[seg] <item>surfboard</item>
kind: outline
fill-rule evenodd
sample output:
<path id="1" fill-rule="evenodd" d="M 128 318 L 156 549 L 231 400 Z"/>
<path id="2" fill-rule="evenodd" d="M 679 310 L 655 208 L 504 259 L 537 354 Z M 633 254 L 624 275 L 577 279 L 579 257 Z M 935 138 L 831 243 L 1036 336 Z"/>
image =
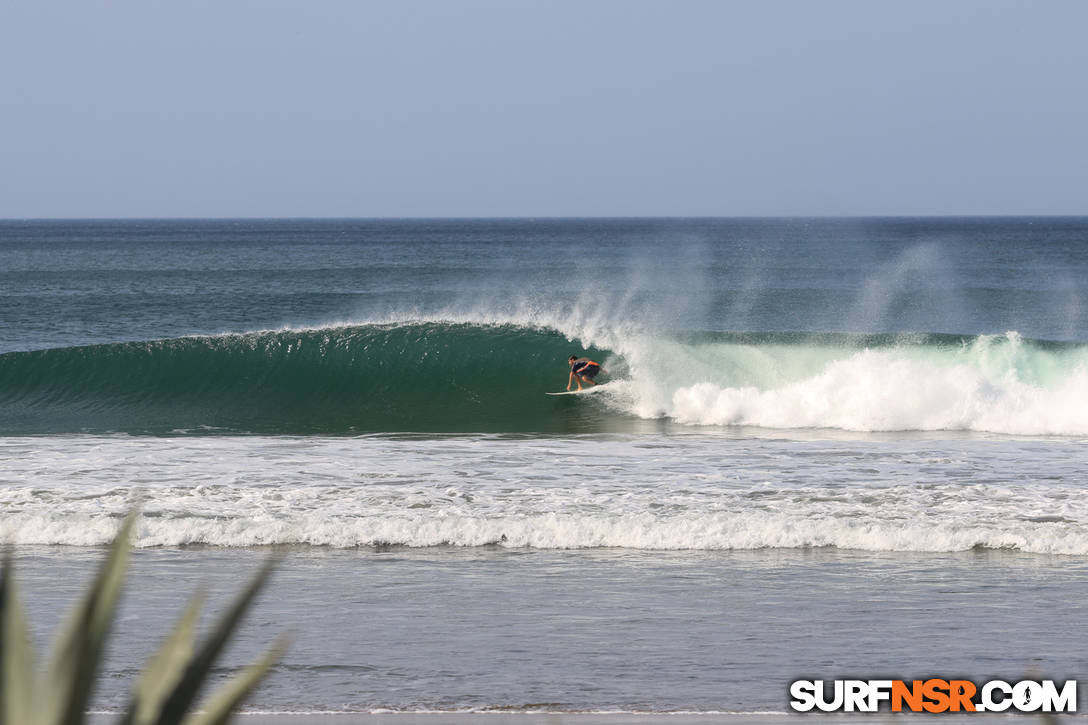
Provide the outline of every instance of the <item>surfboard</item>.
<path id="1" fill-rule="evenodd" d="M 581 390 L 577 390 L 557 392 L 546 392 L 545 394 L 550 396 L 571 395 L 579 395 L 591 393 L 601 390 L 603 388 L 607 387 L 608 383 L 605 383 L 594 386 L 589 386 L 585 387 Z"/>

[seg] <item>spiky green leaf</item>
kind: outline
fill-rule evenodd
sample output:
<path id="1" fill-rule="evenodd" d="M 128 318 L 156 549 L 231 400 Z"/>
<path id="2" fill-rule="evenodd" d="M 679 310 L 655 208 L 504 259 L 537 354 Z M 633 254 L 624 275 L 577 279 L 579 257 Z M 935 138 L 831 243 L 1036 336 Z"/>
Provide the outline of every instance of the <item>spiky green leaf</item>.
<path id="1" fill-rule="evenodd" d="M 248 667 L 241 673 L 218 689 L 203 708 L 203 711 L 191 714 L 184 720 L 183 725 L 224 725 L 238 706 L 262 680 L 268 671 L 281 657 L 285 648 L 285 639 L 281 637 L 274 645 L 267 650 L 257 663 Z"/>
<path id="2" fill-rule="evenodd" d="M 34 658 L 24 613 L 18 595 L 10 552 L 5 552 L 2 571 L 0 575 L 0 725 L 25 725 L 32 721 L 34 695 Z"/>
<path id="3" fill-rule="evenodd" d="M 170 694 L 180 681 L 193 656 L 196 626 L 203 599 L 203 592 L 198 592 L 190 601 L 177 623 L 173 631 L 146 667 L 134 689 L 130 702 L 121 721 L 121 725 L 153 725 L 159 721 L 163 705 Z"/>
<path id="4" fill-rule="evenodd" d="M 129 536 L 136 518 L 135 512 L 125 518 L 93 583 L 79 606 L 75 609 L 54 644 L 45 680 L 37 690 L 41 695 L 37 708 L 45 725 L 68 725 L 81 722 L 91 696 L 97 671 L 103 658 L 103 648 L 114 616 L 129 555 Z"/>
<path id="5" fill-rule="evenodd" d="M 163 704 L 161 715 L 157 725 L 178 725 L 193 706 L 208 675 L 216 660 L 244 614 L 267 581 L 277 561 L 274 557 L 265 564 L 222 616 L 197 653 L 190 662 L 182 678 Z"/>

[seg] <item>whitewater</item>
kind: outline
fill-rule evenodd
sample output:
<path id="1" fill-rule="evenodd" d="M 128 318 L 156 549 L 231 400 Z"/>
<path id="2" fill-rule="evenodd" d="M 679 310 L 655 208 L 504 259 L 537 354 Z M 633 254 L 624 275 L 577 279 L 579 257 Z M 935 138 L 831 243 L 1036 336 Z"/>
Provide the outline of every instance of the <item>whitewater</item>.
<path id="1" fill-rule="evenodd" d="M 826 547 L 872 551 L 949 552 L 989 548 L 1048 554 L 1088 556 L 1088 502 L 1080 493 L 1085 484 L 1080 449 L 1049 441 L 798 441 L 697 435 L 626 435 L 531 438 L 504 436 L 321 438 L 3 438 L 0 443 L 5 469 L 0 481 L 0 538 L 17 544 L 91 546 L 107 544 L 117 527 L 117 513 L 139 505 L 145 513 L 133 540 L 138 547 L 205 545 L 229 547 L 300 545 L 335 547 L 492 547 L 539 549 L 731 550 Z"/>

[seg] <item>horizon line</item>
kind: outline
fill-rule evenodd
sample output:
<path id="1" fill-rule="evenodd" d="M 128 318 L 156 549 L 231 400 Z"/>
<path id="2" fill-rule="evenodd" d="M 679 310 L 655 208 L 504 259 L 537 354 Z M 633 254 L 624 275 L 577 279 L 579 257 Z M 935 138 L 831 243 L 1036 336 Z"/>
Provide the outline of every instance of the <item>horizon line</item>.
<path id="1" fill-rule="evenodd" d="M 86 216 L 0 217 L 0 222 L 127 221 L 514 221 L 563 220 L 785 220 L 886 219 L 1069 219 L 1088 218 L 1087 213 L 1038 214 L 953 214 L 949 213 L 933 214 L 826 214 L 742 215 L 564 215 L 460 216 L 195 216 L 112 216 L 90 217 Z"/>

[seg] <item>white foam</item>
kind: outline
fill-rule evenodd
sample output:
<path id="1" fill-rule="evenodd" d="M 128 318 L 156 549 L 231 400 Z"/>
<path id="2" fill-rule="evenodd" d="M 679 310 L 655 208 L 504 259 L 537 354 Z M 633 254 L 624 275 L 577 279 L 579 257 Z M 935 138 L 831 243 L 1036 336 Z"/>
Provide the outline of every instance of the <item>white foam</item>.
<path id="1" fill-rule="evenodd" d="M 603 439 L 511 439 L 471 436 L 436 440 L 233 438 L 54 438 L 0 439 L 0 453 L 6 463 L 0 485 L 0 539 L 19 544 L 91 546 L 109 542 L 123 513 L 142 498 L 144 514 L 136 533 L 137 546 L 215 545 L 229 547 L 290 544 L 348 547 L 381 545 L 530 547 L 551 549 L 613 547 L 654 550 L 837 547 L 878 551 L 959 551 L 979 547 L 1052 554 L 1088 555 L 1088 503 L 1083 496 L 1083 445 L 1070 442 L 888 442 L 790 442 L 697 436 L 637 436 Z"/>
<path id="2" fill-rule="evenodd" d="M 677 388 L 667 413 L 681 423 L 704 425 L 749 425 L 773 428 L 825 427 L 859 431 L 942 430 L 969 430 L 1021 435 L 1088 435 L 1088 371 L 1078 369 L 1050 388 L 1023 382 L 1010 375 L 995 376 L 971 364 L 916 360 L 901 353 L 866 350 L 829 364 L 812 377 L 771 389 L 724 386 L 707 381 Z"/>

